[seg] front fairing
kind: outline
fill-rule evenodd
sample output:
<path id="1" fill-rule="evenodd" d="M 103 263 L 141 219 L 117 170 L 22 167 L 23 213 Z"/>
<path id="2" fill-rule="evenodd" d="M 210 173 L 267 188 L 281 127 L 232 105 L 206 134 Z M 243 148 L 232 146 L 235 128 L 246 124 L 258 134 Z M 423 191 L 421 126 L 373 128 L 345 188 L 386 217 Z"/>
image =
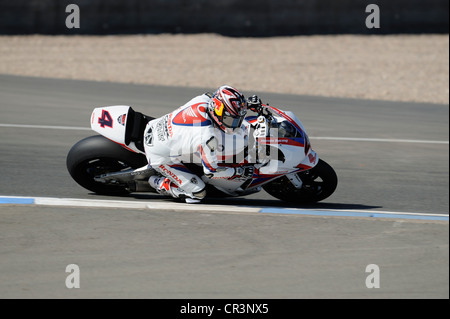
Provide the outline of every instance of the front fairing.
<path id="1" fill-rule="evenodd" d="M 258 139 L 259 144 L 271 148 L 271 163 L 261 170 L 267 173 L 278 174 L 289 173 L 295 171 L 309 169 L 313 167 L 317 164 L 317 154 L 312 150 L 309 138 L 304 127 L 298 118 L 291 112 L 284 112 L 275 108 L 271 108 L 273 115 L 273 119 L 270 125 L 269 137 Z"/>
<path id="2" fill-rule="evenodd" d="M 291 112 L 285 112 L 271 107 L 273 117 L 273 121 L 269 124 L 270 128 L 269 132 L 266 137 L 251 138 L 258 124 L 256 116 L 248 116 L 244 122 L 245 129 L 243 129 L 245 139 L 240 138 L 236 139 L 232 142 L 222 143 L 225 147 L 219 149 L 218 155 L 219 159 L 228 159 L 228 164 L 237 165 L 241 165 L 251 163 L 255 165 L 255 172 L 251 182 L 246 185 L 245 189 L 249 191 L 257 189 L 258 187 L 284 175 L 311 169 L 318 163 L 318 157 L 315 151 L 311 147 L 308 136 L 300 120 Z M 217 181 L 221 189 L 226 189 L 227 193 L 237 195 L 242 193 L 241 185 L 246 181 L 237 179 L 232 181 Z M 234 155 L 234 162 L 232 158 L 233 154 L 245 154 L 245 158 L 241 156 Z M 230 136 L 225 136 L 224 140 L 230 139 Z"/>

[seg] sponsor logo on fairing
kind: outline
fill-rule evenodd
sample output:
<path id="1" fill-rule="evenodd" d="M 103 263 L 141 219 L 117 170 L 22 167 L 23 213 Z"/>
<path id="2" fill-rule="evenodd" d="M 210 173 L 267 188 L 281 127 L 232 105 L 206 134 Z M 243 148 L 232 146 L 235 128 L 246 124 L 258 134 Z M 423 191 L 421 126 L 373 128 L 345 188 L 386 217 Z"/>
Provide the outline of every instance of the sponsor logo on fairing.
<path id="1" fill-rule="evenodd" d="M 117 119 L 118 123 L 124 126 L 125 126 L 126 122 L 126 115 L 128 114 L 124 114 L 120 116 Z"/>
<path id="2" fill-rule="evenodd" d="M 315 164 L 317 158 L 317 154 L 315 152 L 314 156 L 311 152 L 308 156 L 309 161 L 311 162 L 309 163 Z"/>

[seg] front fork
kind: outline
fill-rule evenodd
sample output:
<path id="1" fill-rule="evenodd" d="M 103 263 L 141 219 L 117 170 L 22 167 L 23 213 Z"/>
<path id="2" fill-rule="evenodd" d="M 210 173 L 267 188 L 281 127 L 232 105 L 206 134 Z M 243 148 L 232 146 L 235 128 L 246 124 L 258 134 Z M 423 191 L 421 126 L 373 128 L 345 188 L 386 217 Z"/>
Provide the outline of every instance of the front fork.
<path id="1" fill-rule="evenodd" d="M 302 172 L 306 171 L 313 168 L 314 167 L 318 164 L 319 160 L 318 156 L 316 152 L 310 148 L 307 155 L 303 160 L 303 161 L 296 167 L 301 169 L 300 172 Z M 294 186 L 298 189 L 302 188 L 303 184 L 303 182 L 298 174 L 298 170 L 297 172 L 291 173 L 287 175 L 286 176 Z"/>
<path id="2" fill-rule="evenodd" d="M 295 172 L 293 173 L 287 174 L 286 176 L 295 188 L 299 189 L 302 188 L 303 182 L 299 176 L 297 172 Z"/>

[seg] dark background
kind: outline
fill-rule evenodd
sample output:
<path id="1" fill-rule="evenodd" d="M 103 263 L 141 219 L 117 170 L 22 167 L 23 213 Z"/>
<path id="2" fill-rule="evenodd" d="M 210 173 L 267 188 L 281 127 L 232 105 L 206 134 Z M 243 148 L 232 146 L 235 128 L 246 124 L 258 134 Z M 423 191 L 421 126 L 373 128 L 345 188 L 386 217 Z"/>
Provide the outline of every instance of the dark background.
<path id="1" fill-rule="evenodd" d="M 229 36 L 264 36 L 326 34 L 382 34 L 405 33 L 448 33 L 449 25 L 449 0 L 286 0 L 129 0 L 0 0 L 0 34 L 131 34 L 138 33 L 147 34 L 170 33 L 216 33 Z M 64 22 L 69 14 L 65 12 L 66 6 L 71 3 L 79 5 L 81 16 L 81 27 L 77 29 L 67 29 Z M 368 15 L 365 11 L 367 5 L 373 3 L 379 6 L 381 13 L 380 17 L 381 29 L 367 29 L 365 22 Z"/>

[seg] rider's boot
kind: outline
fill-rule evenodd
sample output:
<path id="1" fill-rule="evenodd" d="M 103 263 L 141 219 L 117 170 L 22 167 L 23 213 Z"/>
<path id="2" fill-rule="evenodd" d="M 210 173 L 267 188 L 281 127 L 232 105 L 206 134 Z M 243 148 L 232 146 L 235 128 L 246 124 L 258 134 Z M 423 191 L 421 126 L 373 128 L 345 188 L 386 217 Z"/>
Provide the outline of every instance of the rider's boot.
<path id="1" fill-rule="evenodd" d="M 192 198 L 171 181 L 171 179 L 158 176 L 151 176 L 149 179 L 150 186 L 154 188 L 159 194 L 171 196 L 175 198 L 184 198 L 186 203 L 198 203 L 202 200 L 197 198 Z"/>

